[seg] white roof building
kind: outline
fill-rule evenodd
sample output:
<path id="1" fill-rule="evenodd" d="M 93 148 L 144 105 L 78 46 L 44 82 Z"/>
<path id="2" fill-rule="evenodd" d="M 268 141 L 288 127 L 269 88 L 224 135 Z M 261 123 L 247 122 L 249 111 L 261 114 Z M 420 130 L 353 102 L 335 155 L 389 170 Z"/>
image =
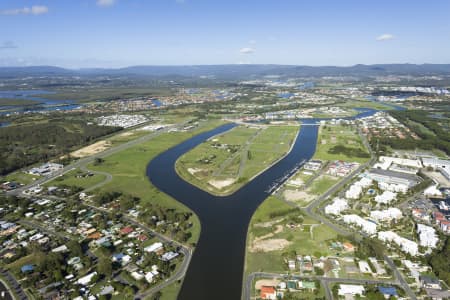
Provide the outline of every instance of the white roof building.
<path id="1" fill-rule="evenodd" d="M 366 188 L 370 187 L 373 183 L 373 180 L 369 178 L 365 177 L 364 177 L 359 180 L 360 181 L 355 182 L 355 184 L 361 186 L 362 188 Z"/>
<path id="2" fill-rule="evenodd" d="M 389 191 L 384 191 L 383 194 L 379 195 L 376 196 L 375 199 L 376 202 L 382 204 L 390 204 L 396 197 L 396 193 Z"/>
<path id="3" fill-rule="evenodd" d="M 435 196 L 440 197 L 442 196 L 442 192 L 437 188 L 437 185 L 432 185 L 425 189 L 424 191 L 424 195 L 430 197 L 431 197 Z"/>
<path id="4" fill-rule="evenodd" d="M 97 272 L 93 272 L 83 277 L 78 279 L 77 282 L 78 284 L 82 285 L 86 285 L 90 283 L 92 278 L 97 275 Z"/>
<path id="5" fill-rule="evenodd" d="M 364 295 L 362 294 L 366 291 L 365 290 L 364 286 L 360 285 L 354 285 L 344 284 L 340 284 L 339 291 L 338 289 L 338 294 L 339 296 L 352 295 Z"/>
<path id="6" fill-rule="evenodd" d="M 348 199 L 358 199 L 360 196 L 362 191 L 362 187 L 360 185 L 354 184 L 352 185 L 351 185 L 349 189 L 346 191 L 345 196 Z"/>
<path id="7" fill-rule="evenodd" d="M 358 266 L 361 273 L 372 273 L 372 271 L 367 261 L 365 261 L 362 260 L 358 262 Z"/>
<path id="8" fill-rule="evenodd" d="M 394 243 L 401 248 L 401 250 L 411 255 L 415 256 L 419 254 L 418 247 L 417 243 L 413 241 L 407 239 L 400 236 L 396 233 L 391 231 L 382 231 L 378 233 L 378 238 L 382 241 Z"/>
<path id="9" fill-rule="evenodd" d="M 375 164 L 373 168 L 378 168 L 386 170 L 393 164 L 415 168 L 419 169 L 422 168 L 422 164 L 420 160 L 416 159 L 408 159 L 393 157 L 381 156 L 379 159 L 379 163 Z"/>
<path id="10" fill-rule="evenodd" d="M 334 198 L 333 203 L 326 206 L 325 209 L 325 213 L 328 214 L 338 215 L 343 211 L 347 209 L 348 209 L 348 204 L 346 200 L 341 198 Z"/>
<path id="11" fill-rule="evenodd" d="M 145 278 L 147 281 L 147 282 L 151 283 L 154 279 L 157 275 L 158 277 L 159 272 L 155 270 L 154 270 L 150 272 L 148 272 L 145 274 Z"/>
<path id="12" fill-rule="evenodd" d="M 439 242 L 439 239 L 434 228 L 421 224 L 417 224 L 417 232 L 419 235 L 419 242 L 420 246 L 432 248 L 435 248 Z"/>
<path id="13" fill-rule="evenodd" d="M 388 208 L 388 209 L 380 211 L 380 210 L 371 211 L 370 213 L 370 217 L 375 220 L 378 221 L 389 221 L 393 219 L 397 220 L 403 217 L 402 212 L 397 208 Z"/>
<path id="14" fill-rule="evenodd" d="M 155 252 L 163 248 L 163 244 L 160 242 L 156 242 L 144 248 L 144 251 L 151 253 L 151 252 Z"/>
<path id="15" fill-rule="evenodd" d="M 376 233 L 377 231 L 377 225 L 374 223 L 364 219 L 357 215 L 353 214 L 351 215 L 344 215 L 343 217 L 343 221 L 348 224 L 353 224 L 358 226 L 361 227 L 362 231 L 366 232 L 366 233 L 371 235 Z"/>
<path id="16" fill-rule="evenodd" d="M 404 184 L 391 184 L 383 182 L 379 182 L 378 185 L 379 188 L 384 191 L 400 192 L 405 193 L 409 190 L 408 186 Z"/>
<path id="17" fill-rule="evenodd" d="M 431 158 L 422 158 L 423 165 L 426 167 L 431 167 L 441 172 L 444 177 L 448 180 L 450 180 L 450 160 L 445 160 L 433 157 Z"/>

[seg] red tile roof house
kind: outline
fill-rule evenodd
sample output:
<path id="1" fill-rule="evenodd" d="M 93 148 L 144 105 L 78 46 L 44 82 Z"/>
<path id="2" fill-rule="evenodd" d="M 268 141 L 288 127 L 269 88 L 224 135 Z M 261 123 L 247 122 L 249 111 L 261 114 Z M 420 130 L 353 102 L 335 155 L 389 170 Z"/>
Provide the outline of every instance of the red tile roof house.
<path id="1" fill-rule="evenodd" d="M 276 300 L 277 298 L 276 291 L 275 287 L 271 286 L 262 286 L 260 295 L 261 299 L 265 299 Z"/>
<path id="2" fill-rule="evenodd" d="M 441 230 L 445 232 L 446 233 L 450 233 L 450 221 L 445 220 L 441 220 L 443 221 L 440 221 L 440 226 Z"/>
<path id="3" fill-rule="evenodd" d="M 132 227 L 129 226 L 122 228 L 120 231 L 121 234 L 124 235 L 128 234 L 134 231 L 134 229 Z"/>
<path id="4" fill-rule="evenodd" d="M 138 240 L 142 242 L 146 241 L 148 238 L 146 235 L 142 234 L 138 236 Z"/>
<path id="5" fill-rule="evenodd" d="M 445 221 L 447 220 L 443 214 L 439 212 L 434 212 L 433 214 L 437 225 L 440 225 L 441 221 Z"/>

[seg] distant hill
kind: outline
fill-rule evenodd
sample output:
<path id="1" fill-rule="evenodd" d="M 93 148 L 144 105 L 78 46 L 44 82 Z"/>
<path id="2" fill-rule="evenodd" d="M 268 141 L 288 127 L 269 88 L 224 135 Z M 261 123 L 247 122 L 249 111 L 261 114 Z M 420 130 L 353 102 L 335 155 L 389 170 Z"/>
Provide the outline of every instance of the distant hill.
<path id="1" fill-rule="evenodd" d="M 0 77 L 37 76 L 96 76 L 100 75 L 151 76 L 160 77 L 175 76 L 194 77 L 203 76 L 213 76 L 219 78 L 240 78 L 252 76 L 277 75 L 288 76 L 314 77 L 325 76 L 369 76 L 392 75 L 450 75 L 450 64 L 424 64 L 420 65 L 412 64 L 396 64 L 356 65 L 347 67 L 327 66 L 310 66 L 250 64 L 248 65 L 204 65 L 182 66 L 133 66 L 124 68 L 112 69 L 103 69 L 99 68 L 75 70 L 49 66 L 15 67 L 0 67 Z"/>

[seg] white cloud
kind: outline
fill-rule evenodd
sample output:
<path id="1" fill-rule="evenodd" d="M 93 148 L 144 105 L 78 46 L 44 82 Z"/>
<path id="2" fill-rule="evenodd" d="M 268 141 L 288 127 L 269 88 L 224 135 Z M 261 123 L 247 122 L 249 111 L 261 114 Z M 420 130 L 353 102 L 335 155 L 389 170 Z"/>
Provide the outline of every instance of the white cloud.
<path id="1" fill-rule="evenodd" d="M 255 49 L 250 47 L 246 47 L 242 48 L 238 51 L 242 54 L 251 54 L 255 52 Z"/>
<path id="2" fill-rule="evenodd" d="M 4 10 L 0 11 L 0 14 L 3 15 L 39 15 L 48 13 L 49 10 L 47 6 L 35 5 L 34 6 L 21 8 Z"/>
<path id="3" fill-rule="evenodd" d="M 11 41 L 6 41 L 0 44 L 0 50 L 7 49 L 15 49 L 19 47 L 16 45 Z"/>
<path id="4" fill-rule="evenodd" d="M 375 39 L 378 41 L 384 41 L 391 40 L 395 38 L 395 36 L 391 34 L 383 34 L 379 36 Z"/>
<path id="5" fill-rule="evenodd" d="M 98 6 L 105 7 L 111 6 L 115 4 L 116 0 L 97 0 L 96 2 Z"/>

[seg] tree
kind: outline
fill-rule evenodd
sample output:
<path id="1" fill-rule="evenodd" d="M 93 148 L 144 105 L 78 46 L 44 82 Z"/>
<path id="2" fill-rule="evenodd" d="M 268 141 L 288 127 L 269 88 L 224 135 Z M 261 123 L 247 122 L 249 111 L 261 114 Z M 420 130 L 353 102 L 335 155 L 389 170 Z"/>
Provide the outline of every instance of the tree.
<path id="1" fill-rule="evenodd" d="M 98 273 L 104 275 L 105 277 L 110 278 L 113 270 L 112 263 L 108 258 L 101 258 L 98 263 L 97 268 Z"/>
<path id="2" fill-rule="evenodd" d="M 70 252 L 73 256 L 77 256 L 80 257 L 84 254 L 83 253 L 81 246 L 77 241 L 72 240 L 67 243 L 67 246 Z"/>

